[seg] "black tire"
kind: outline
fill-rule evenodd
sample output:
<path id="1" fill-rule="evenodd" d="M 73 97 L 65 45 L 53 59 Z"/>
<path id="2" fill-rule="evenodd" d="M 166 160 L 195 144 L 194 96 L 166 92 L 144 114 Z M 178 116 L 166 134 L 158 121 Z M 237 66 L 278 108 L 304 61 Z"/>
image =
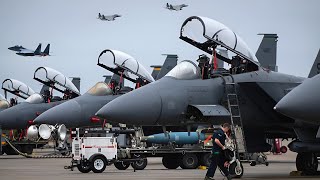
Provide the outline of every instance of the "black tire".
<path id="1" fill-rule="evenodd" d="M 230 164 L 229 168 L 229 172 L 232 178 L 241 178 L 243 175 L 244 171 L 243 166 L 241 162 L 238 163 L 240 163 L 240 167 L 239 167 L 237 162 L 232 162 L 234 163 Z"/>
<path id="2" fill-rule="evenodd" d="M 28 154 L 29 155 L 33 153 L 33 148 L 34 150 L 33 145 L 23 145 L 22 148 L 22 152 Z"/>
<path id="3" fill-rule="evenodd" d="M 200 165 L 203 166 L 209 167 L 211 163 L 211 153 L 204 153 L 206 154 L 202 154 L 200 157 Z"/>
<path id="4" fill-rule="evenodd" d="M 167 155 L 162 158 L 162 163 L 164 166 L 165 167 L 168 169 L 177 169 L 179 167 L 180 157 L 176 155 Z"/>
<path id="5" fill-rule="evenodd" d="M 119 170 L 126 170 L 130 165 L 130 163 L 119 162 L 115 162 L 117 163 L 114 163 L 114 166 Z"/>
<path id="6" fill-rule="evenodd" d="M 195 155 L 197 154 L 190 153 L 186 153 L 186 154 L 182 156 L 180 163 L 180 167 L 184 169 L 196 169 L 198 167 L 198 163 L 199 161 L 197 156 Z"/>
<path id="7" fill-rule="evenodd" d="M 305 175 L 315 175 L 317 174 L 318 164 L 317 156 L 313 153 L 298 153 L 296 159 L 296 167 L 298 171 L 303 171 L 301 172 Z"/>
<path id="8" fill-rule="evenodd" d="M 90 167 L 88 163 L 84 163 L 83 161 L 80 161 L 80 164 L 77 164 L 77 167 L 80 172 L 85 173 L 89 173 L 91 171 Z"/>
<path id="9" fill-rule="evenodd" d="M 90 169 L 95 173 L 101 173 L 105 170 L 107 163 L 107 161 L 105 157 L 101 155 L 97 155 L 93 157 L 90 161 Z"/>
<path id="10" fill-rule="evenodd" d="M 141 159 L 140 161 L 136 161 L 132 163 L 131 164 L 132 167 L 136 170 L 141 170 L 145 169 L 145 166 L 146 168 L 148 161 L 147 163 L 147 159 L 146 157 L 142 155 L 135 154 L 134 153 L 133 158 L 141 158 Z"/>

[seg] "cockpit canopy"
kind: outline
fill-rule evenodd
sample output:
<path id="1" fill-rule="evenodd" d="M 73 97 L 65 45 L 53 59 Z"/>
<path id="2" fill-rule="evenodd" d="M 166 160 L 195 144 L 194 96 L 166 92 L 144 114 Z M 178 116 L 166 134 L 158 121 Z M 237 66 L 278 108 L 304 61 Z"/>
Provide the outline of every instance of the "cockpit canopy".
<path id="1" fill-rule="evenodd" d="M 2 88 L 3 90 L 11 93 L 25 99 L 29 97 L 31 95 L 35 93 L 31 88 L 22 82 L 19 81 L 14 79 L 5 79 L 2 84 Z"/>
<path id="2" fill-rule="evenodd" d="M 98 82 L 98 83 L 88 90 L 87 93 L 91 95 L 98 96 L 104 96 L 111 95 L 113 94 L 111 89 L 106 83 L 102 82 Z"/>
<path id="3" fill-rule="evenodd" d="M 154 79 L 148 71 L 135 59 L 129 55 L 123 52 L 115 50 L 106 49 L 100 53 L 98 60 L 98 65 L 112 72 L 121 76 L 121 72 L 123 72 L 122 76 L 127 79 L 135 83 L 136 83 L 138 77 L 150 83 L 154 81 Z"/>
<path id="4" fill-rule="evenodd" d="M 78 95 L 80 95 L 80 93 L 78 89 L 76 87 L 70 80 L 70 79 L 58 71 L 48 67 L 40 67 L 35 71 L 34 75 L 34 79 L 53 88 L 62 93 L 65 93 L 66 90 L 70 91 L 75 94 Z"/>
<path id="5" fill-rule="evenodd" d="M 171 71 L 166 74 L 166 76 L 171 77 L 173 77 L 180 80 L 187 80 L 198 79 L 201 77 L 199 71 L 199 69 L 196 64 L 195 65 L 192 61 L 186 60 L 184 60 L 174 67 Z"/>
<path id="6" fill-rule="evenodd" d="M 193 16 L 186 19 L 182 25 L 180 33 L 180 38 L 185 41 L 202 50 L 208 53 L 213 54 L 213 48 L 225 49 L 232 52 L 238 56 L 251 62 L 258 66 L 259 64 L 257 59 L 255 55 L 251 51 L 247 45 L 242 39 L 242 38 L 222 23 L 206 17 L 197 16 Z M 230 64 L 232 60 L 224 57 L 217 57 Z"/>
<path id="7" fill-rule="evenodd" d="M 25 102 L 27 102 L 31 104 L 37 104 L 44 103 L 45 101 L 42 95 L 36 93 L 27 98 Z"/>

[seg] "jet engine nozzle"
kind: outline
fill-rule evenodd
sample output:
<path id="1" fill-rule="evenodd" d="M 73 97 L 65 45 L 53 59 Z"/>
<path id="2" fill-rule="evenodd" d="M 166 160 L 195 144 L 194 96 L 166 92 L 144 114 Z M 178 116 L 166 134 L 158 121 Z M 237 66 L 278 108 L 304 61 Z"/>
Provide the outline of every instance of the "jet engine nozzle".
<path id="1" fill-rule="evenodd" d="M 27 138 L 28 140 L 32 140 L 33 141 L 38 139 L 39 132 L 37 126 L 33 125 L 31 126 L 27 129 Z"/>

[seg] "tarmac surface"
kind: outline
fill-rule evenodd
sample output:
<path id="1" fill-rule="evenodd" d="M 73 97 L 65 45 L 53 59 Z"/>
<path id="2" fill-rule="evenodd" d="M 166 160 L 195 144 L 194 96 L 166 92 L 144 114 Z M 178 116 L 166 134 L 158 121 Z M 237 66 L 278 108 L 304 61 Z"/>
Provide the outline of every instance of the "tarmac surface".
<path id="1" fill-rule="evenodd" d="M 59 159 L 34 159 L 26 158 L 18 155 L 10 156 L 4 155 L 0 157 L 0 180 L 5 180 L 22 179 L 26 180 L 30 179 L 55 180 L 68 179 L 72 180 L 103 179 L 103 180 L 110 179 L 114 180 L 127 179 L 148 180 L 146 179 L 165 180 L 174 179 L 197 180 L 203 180 L 207 170 L 196 169 L 192 170 L 187 170 L 179 168 L 175 170 L 167 170 L 161 163 L 161 158 L 148 158 L 148 165 L 145 170 L 133 172 L 133 169 L 130 167 L 126 170 L 121 171 L 116 169 L 113 165 L 107 167 L 105 171 L 99 175 L 92 172 L 85 174 L 79 172 L 76 167 L 74 171 L 66 170 L 63 167 L 70 164 L 71 159 L 67 158 Z M 320 179 L 320 177 L 312 177 L 290 176 L 290 172 L 296 170 L 295 165 L 295 154 L 289 151 L 287 154 L 281 155 L 270 155 L 268 156 L 270 164 L 268 167 L 264 165 L 260 165 L 253 167 L 246 163 L 244 165 L 244 175 L 241 179 L 291 179 L 289 180 L 298 179 Z M 218 170 L 215 177 L 216 180 L 223 179 L 223 177 Z"/>

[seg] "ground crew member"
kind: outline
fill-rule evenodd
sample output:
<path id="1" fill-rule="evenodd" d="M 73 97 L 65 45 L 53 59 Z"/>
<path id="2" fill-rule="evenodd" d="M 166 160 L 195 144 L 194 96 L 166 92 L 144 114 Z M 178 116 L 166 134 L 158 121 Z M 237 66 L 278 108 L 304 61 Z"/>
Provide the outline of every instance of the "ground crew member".
<path id="1" fill-rule="evenodd" d="M 212 139 L 213 142 L 211 143 L 213 144 L 212 151 L 211 163 L 206 174 L 205 180 L 208 180 L 213 179 L 217 166 L 218 166 L 227 178 L 228 180 L 232 178 L 231 177 L 226 166 L 229 164 L 226 162 L 223 152 L 223 151 L 225 148 L 225 143 L 226 137 L 225 133 L 227 133 L 231 128 L 230 129 L 230 124 L 226 123 L 224 123 L 221 128 L 214 132 Z"/>

